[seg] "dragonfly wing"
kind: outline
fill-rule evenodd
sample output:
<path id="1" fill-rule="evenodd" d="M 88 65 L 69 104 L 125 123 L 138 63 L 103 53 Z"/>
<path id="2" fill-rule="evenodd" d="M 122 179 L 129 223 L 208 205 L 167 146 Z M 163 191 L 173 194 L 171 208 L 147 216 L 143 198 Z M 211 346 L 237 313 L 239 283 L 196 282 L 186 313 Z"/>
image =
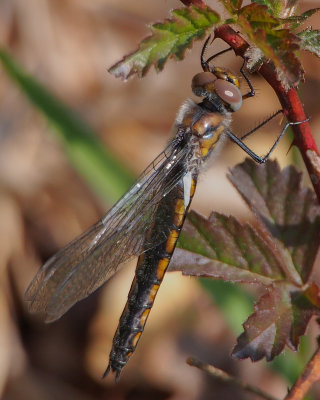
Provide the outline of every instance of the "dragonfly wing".
<path id="1" fill-rule="evenodd" d="M 41 312 L 45 310 L 48 304 L 48 300 L 54 292 L 60 283 L 78 262 L 85 258 L 88 253 L 88 246 L 97 236 L 103 228 L 102 221 L 99 221 L 91 227 L 80 236 L 75 239 L 54 255 L 42 266 L 30 284 L 25 293 L 25 300 L 30 301 L 29 307 L 31 312 Z"/>
<path id="2" fill-rule="evenodd" d="M 177 185 L 186 172 L 185 164 L 189 158 L 190 148 L 175 138 L 168 146 L 149 166 L 140 177 L 136 183 L 103 218 L 90 228 L 78 238 L 65 247 L 45 263 L 27 289 L 25 297 L 31 302 L 29 307 L 32 312 L 45 312 L 47 321 L 56 320 L 78 301 L 86 297 L 112 276 L 122 263 L 166 239 L 170 231 L 169 227 L 164 227 L 159 237 L 146 241 L 145 235 L 154 218 L 160 200 Z"/>

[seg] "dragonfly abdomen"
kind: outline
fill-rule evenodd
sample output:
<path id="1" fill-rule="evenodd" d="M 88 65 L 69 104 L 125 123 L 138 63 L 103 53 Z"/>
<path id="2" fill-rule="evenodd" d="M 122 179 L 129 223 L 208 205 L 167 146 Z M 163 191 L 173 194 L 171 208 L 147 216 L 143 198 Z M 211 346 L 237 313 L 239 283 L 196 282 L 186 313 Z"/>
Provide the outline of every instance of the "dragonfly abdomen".
<path id="1" fill-rule="evenodd" d="M 196 182 L 195 177 L 190 177 L 191 183 L 188 187 L 189 191 L 188 204 L 185 204 L 186 198 L 184 191 L 185 185 L 183 180 L 169 193 L 162 200 L 159 204 L 155 221 L 147 232 L 147 236 L 152 237 L 159 235 L 159 230 L 163 229 L 168 230 L 167 239 L 161 243 L 156 244 L 150 249 L 142 253 L 139 257 L 136 269 L 135 277 L 131 287 L 126 305 L 119 321 L 118 327 L 113 340 L 113 345 L 110 353 L 108 366 L 105 375 L 111 370 L 116 373 L 116 380 L 119 378 L 121 371 L 133 353 L 137 345 L 154 302 L 157 293 L 172 256 L 174 250 L 190 203 L 194 193 Z"/>

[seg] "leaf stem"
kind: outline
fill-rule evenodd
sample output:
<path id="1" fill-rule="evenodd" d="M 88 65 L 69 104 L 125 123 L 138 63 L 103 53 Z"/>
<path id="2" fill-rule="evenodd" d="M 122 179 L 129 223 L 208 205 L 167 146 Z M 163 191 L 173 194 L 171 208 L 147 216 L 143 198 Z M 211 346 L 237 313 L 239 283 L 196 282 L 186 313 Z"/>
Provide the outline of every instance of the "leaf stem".
<path id="1" fill-rule="evenodd" d="M 271 61 L 263 63 L 259 70 L 259 72 L 270 85 L 273 89 L 278 97 L 283 109 L 285 115 L 289 121 L 294 122 L 303 121 L 307 119 L 296 90 L 292 88 L 287 90 L 277 78 L 276 69 Z M 292 126 L 294 134 L 294 144 L 299 148 L 310 176 L 311 181 L 317 196 L 320 202 L 320 156 L 308 122 Z M 244 58 L 246 51 L 249 47 L 248 43 L 228 25 L 223 25 L 215 29 L 215 37 L 221 38 L 232 47 L 236 54 Z"/>
<path id="2" fill-rule="evenodd" d="M 258 388 L 242 381 L 239 379 L 228 374 L 224 371 L 211 365 L 207 364 L 195 359 L 191 357 L 187 359 L 187 363 L 192 366 L 194 366 L 209 374 L 209 375 L 222 382 L 228 384 L 232 384 L 237 386 L 248 392 L 253 393 L 261 397 L 266 400 L 278 400 L 270 395 L 264 392 Z"/>
<path id="3" fill-rule="evenodd" d="M 284 400 L 302 400 L 307 393 L 310 388 L 315 382 L 320 380 L 320 348 L 318 348 L 312 358 L 306 366 L 304 370 Z"/>

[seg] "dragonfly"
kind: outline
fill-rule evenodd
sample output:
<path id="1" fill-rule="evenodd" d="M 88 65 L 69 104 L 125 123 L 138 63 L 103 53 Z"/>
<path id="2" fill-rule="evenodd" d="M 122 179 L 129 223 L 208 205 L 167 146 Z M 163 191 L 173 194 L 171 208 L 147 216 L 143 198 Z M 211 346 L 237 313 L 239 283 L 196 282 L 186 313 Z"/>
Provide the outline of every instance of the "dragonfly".
<path id="1" fill-rule="evenodd" d="M 279 110 L 260 124 L 253 130 L 238 138 L 230 129 L 232 114 L 240 109 L 243 101 L 255 95 L 254 89 L 245 69 L 245 59 L 240 71 L 249 88 L 248 93 L 242 94 L 240 90 L 239 78 L 226 68 L 214 66 L 212 60 L 232 48 L 230 48 L 204 59 L 209 45 L 210 35 L 203 45 L 200 58 L 202 70 L 193 77 L 191 85 L 193 93 L 202 100 L 198 103 L 190 99 L 181 106 L 174 123 L 174 136 L 167 146 L 145 170 L 131 188 L 110 210 L 105 216 L 77 238 L 49 259 L 40 269 L 26 290 L 25 298 L 29 303 L 29 311 L 43 313 L 47 322 L 56 321 L 71 307 L 80 300 L 85 298 L 113 276 L 125 262 L 133 257 L 138 256 L 135 274 L 125 307 L 120 318 L 114 337 L 105 376 L 112 370 L 118 382 L 122 370 L 134 352 L 143 332 L 149 314 L 175 248 L 196 188 L 199 173 L 210 158 L 217 153 L 228 137 L 245 151 L 256 163 L 265 163 L 289 126 L 303 122 L 288 122 L 266 155 L 262 158 L 252 151 L 243 140 L 283 111 Z"/>

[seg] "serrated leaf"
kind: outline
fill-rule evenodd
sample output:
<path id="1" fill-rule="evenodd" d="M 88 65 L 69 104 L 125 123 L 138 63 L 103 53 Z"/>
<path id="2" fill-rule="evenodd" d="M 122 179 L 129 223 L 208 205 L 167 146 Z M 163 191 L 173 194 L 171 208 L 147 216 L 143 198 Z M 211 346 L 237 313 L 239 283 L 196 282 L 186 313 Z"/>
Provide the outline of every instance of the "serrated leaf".
<path id="1" fill-rule="evenodd" d="M 239 10 L 237 14 L 237 22 L 253 43 L 262 50 L 266 58 L 270 58 L 274 63 L 278 71 L 278 77 L 286 88 L 296 86 L 303 77 L 303 70 L 300 62 L 295 53 L 299 48 L 300 38 L 296 35 L 292 33 L 287 29 L 282 29 L 283 21 L 270 14 L 267 7 L 256 3 L 252 3 Z"/>
<path id="2" fill-rule="evenodd" d="M 294 12 L 298 2 L 298 0 L 253 0 L 252 3 L 254 2 L 260 5 L 264 5 L 268 7 L 268 12 L 276 17 L 287 17 L 293 13 Z"/>
<path id="3" fill-rule="evenodd" d="M 274 16 L 279 17 L 281 13 L 283 5 L 283 1 L 281 0 L 255 0 L 251 2 L 253 3 L 257 3 L 257 4 L 266 6 L 269 13 Z"/>
<path id="4" fill-rule="evenodd" d="M 270 245 L 248 224 L 242 225 L 233 217 L 228 217 L 218 213 L 212 213 L 208 219 L 192 211 L 188 216 L 179 243 L 185 250 L 176 251 L 170 266 L 170 270 L 180 270 L 186 275 L 217 278 L 233 282 L 243 282 L 254 283 L 268 286 L 275 280 L 285 278 L 281 263 Z"/>
<path id="5" fill-rule="evenodd" d="M 187 48 L 190 48 L 194 40 L 203 38 L 208 29 L 213 27 L 220 21 L 220 17 L 215 11 L 208 7 L 197 7 L 193 6 L 187 8 L 172 10 L 172 18 L 166 20 L 162 23 L 157 23 L 151 26 L 152 35 L 143 40 L 140 44 L 138 50 L 126 56 L 119 62 L 110 68 L 109 72 L 117 77 L 121 77 L 122 79 L 126 79 L 135 74 L 141 77 L 145 75 L 151 66 L 154 65 L 157 71 L 161 71 L 169 57 L 174 57 L 177 59 L 182 59 Z"/>
<path id="6" fill-rule="evenodd" d="M 301 40 L 300 47 L 302 50 L 306 50 L 320 57 L 320 30 L 312 30 L 312 28 L 307 28 L 307 29 L 297 34 Z"/>
<path id="7" fill-rule="evenodd" d="M 241 8 L 243 1 L 244 0 L 220 0 L 220 1 L 224 6 L 229 13 L 232 13 L 236 11 Z"/>
<path id="8" fill-rule="evenodd" d="M 320 244 L 320 208 L 317 203 L 314 193 L 309 188 L 302 188 L 302 175 L 291 166 L 286 168 L 281 172 L 278 164 L 274 161 L 270 161 L 263 166 L 258 166 L 252 161 L 248 159 L 241 164 L 232 169 L 229 178 L 247 203 L 270 233 L 275 240 L 279 240 L 283 245 L 283 254 L 286 250 L 292 261 L 287 257 L 287 264 L 288 272 L 294 281 L 298 282 L 297 273 L 302 282 L 307 282 Z"/>
<path id="9" fill-rule="evenodd" d="M 280 26 L 279 19 L 269 14 L 267 6 L 263 5 L 260 5 L 255 2 L 246 6 L 239 10 L 239 16 L 246 19 L 250 24 L 253 29 L 266 28 L 274 28 Z"/>
<path id="10" fill-rule="evenodd" d="M 255 311 L 247 320 L 243 325 L 245 331 L 238 337 L 238 342 L 233 351 L 232 355 L 237 358 L 251 358 L 253 362 L 259 360 L 265 357 L 269 362 L 283 350 L 286 344 L 292 349 L 296 350 L 299 343 L 299 337 L 304 334 L 308 323 L 313 315 L 320 316 L 319 299 L 319 290 L 318 286 L 314 284 L 302 291 L 295 287 L 282 282 L 278 282 L 268 289 L 268 293 L 261 297 L 255 306 Z M 316 305 L 309 299 L 317 297 Z"/>
<path id="11" fill-rule="evenodd" d="M 233 16 L 233 22 L 238 24 L 249 38 L 251 42 L 263 52 L 265 58 L 272 60 L 276 68 L 277 78 L 287 90 L 291 87 L 296 87 L 300 81 L 304 79 L 304 71 L 300 61 L 296 54 L 300 47 L 301 40 L 299 35 L 294 34 L 292 31 L 298 27 L 315 13 L 319 11 L 317 8 L 309 10 L 300 15 L 293 15 L 296 7 L 296 1 L 265 0 L 253 1 L 249 4 L 241 8 L 236 6 L 231 0 L 222 0 L 227 10 Z M 251 65 L 257 65 L 262 61 L 262 57 L 257 58 L 255 57 L 250 60 Z"/>
<path id="12" fill-rule="evenodd" d="M 259 165 L 248 159 L 232 169 L 230 179 L 258 218 L 258 227 L 254 228 L 248 224 L 241 224 L 233 217 L 229 217 L 213 212 L 208 219 L 194 212 L 190 212 L 179 242 L 180 249 L 176 251 L 169 269 L 182 271 L 186 275 L 219 279 L 231 282 L 255 283 L 266 289 L 267 293 L 262 296 L 256 304 L 255 311 L 244 324 L 244 332 L 240 336 L 233 355 L 240 358 L 250 357 L 253 361 L 266 357 L 269 361 L 282 351 L 285 345 L 296 349 L 311 317 L 320 314 L 320 291 L 317 285 L 310 281 L 310 275 L 317 251 L 320 245 L 320 208 L 312 191 L 308 188 L 303 189 L 301 183 L 301 174 L 292 167 L 288 167 L 281 171 L 276 161 L 269 161 L 263 165 Z"/>
<path id="13" fill-rule="evenodd" d="M 304 80 L 304 71 L 301 63 L 299 59 L 296 55 L 296 51 L 300 49 L 300 38 L 296 35 L 292 33 L 287 29 L 280 29 L 269 32 L 265 35 L 262 31 L 257 32 L 256 36 L 256 40 L 259 40 L 260 46 L 264 47 L 264 52 L 265 56 L 272 59 L 276 67 L 278 80 L 282 82 L 283 86 L 287 89 L 297 86 L 301 80 Z"/>
<path id="14" fill-rule="evenodd" d="M 282 24 L 286 24 L 286 27 L 291 29 L 292 30 L 296 29 L 297 28 L 304 22 L 309 18 L 316 13 L 320 11 L 320 8 L 314 8 L 316 9 L 312 9 L 308 10 L 300 15 L 293 15 L 287 18 L 283 18 L 280 20 L 284 23 Z"/>

